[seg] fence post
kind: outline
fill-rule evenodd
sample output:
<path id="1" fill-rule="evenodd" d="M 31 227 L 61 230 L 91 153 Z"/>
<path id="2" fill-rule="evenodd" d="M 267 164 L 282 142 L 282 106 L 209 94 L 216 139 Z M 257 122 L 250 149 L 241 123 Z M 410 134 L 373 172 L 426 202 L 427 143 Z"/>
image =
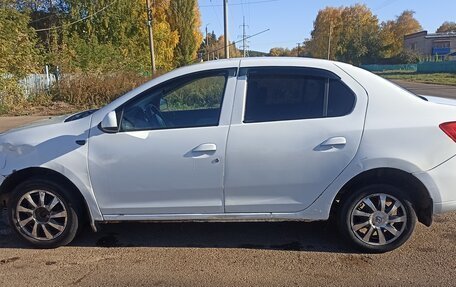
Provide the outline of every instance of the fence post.
<path id="1" fill-rule="evenodd" d="M 49 92 L 50 86 L 50 80 L 49 73 L 49 69 L 48 65 L 45 66 L 46 78 L 46 88 Z"/>

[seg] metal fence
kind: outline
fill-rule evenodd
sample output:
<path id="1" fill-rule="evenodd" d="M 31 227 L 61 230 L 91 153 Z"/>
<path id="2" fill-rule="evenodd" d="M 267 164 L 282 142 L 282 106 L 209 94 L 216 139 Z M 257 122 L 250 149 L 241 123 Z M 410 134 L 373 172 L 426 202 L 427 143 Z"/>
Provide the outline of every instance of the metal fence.
<path id="1" fill-rule="evenodd" d="M 456 73 L 456 61 L 448 61 L 444 62 L 427 62 L 419 63 L 417 68 L 417 72 L 420 73 Z"/>
<path id="2" fill-rule="evenodd" d="M 376 72 L 395 71 L 405 71 L 416 72 L 417 70 L 417 65 L 419 64 L 406 64 L 386 65 L 379 65 L 373 64 L 371 65 L 361 65 L 361 68 L 365 69 L 372 72 Z"/>
<path id="3" fill-rule="evenodd" d="M 376 72 L 399 71 L 407 72 L 428 73 L 456 73 L 456 61 L 446 61 L 444 62 L 423 62 L 416 64 L 409 64 L 387 65 L 361 65 L 361 68 L 365 69 L 372 72 Z"/>
<path id="4" fill-rule="evenodd" d="M 52 85 L 56 82 L 56 78 L 55 75 L 51 74 L 45 75 L 47 74 L 29 74 L 24 78 L 20 80 L 19 81 L 20 86 L 24 89 L 24 94 L 28 97 L 44 92 L 48 91 Z"/>

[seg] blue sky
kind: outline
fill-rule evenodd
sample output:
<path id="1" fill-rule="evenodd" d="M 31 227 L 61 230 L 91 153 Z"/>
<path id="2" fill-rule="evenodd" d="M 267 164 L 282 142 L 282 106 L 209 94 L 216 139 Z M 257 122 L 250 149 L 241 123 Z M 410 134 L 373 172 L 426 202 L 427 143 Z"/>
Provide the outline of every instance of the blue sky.
<path id="1" fill-rule="evenodd" d="M 248 27 L 247 34 L 254 34 L 267 29 L 271 30 L 250 39 L 250 49 L 268 52 L 271 47 L 294 47 L 305 39 L 310 37 L 310 33 L 313 27 L 313 22 L 319 10 L 329 6 L 348 6 L 358 3 L 366 4 L 381 21 L 393 19 L 404 10 L 412 10 L 416 12 L 415 16 L 426 31 L 433 32 L 445 21 L 456 21 L 456 0 L 439 0 L 435 2 L 427 0 L 388 0 L 366 1 L 284 0 L 228 0 L 229 6 L 229 31 L 230 41 L 239 40 L 242 34 L 242 20 L 244 16 Z M 223 34 L 223 0 L 198 0 L 202 17 L 202 32 L 208 24 L 208 31 L 213 31 L 218 35 Z"/>

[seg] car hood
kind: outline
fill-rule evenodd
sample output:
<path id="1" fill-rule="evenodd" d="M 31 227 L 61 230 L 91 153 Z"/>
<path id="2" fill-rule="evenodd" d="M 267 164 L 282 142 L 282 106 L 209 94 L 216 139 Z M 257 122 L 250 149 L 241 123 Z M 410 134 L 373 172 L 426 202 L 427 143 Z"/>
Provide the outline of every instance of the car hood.
<path id="1" fill-rule="evenodd" d="M 75 115 L 67 116 L 62 116 L 52 117 L 48 119 L 38 121 L 18 128 L 12 129 L 0 135 L 0 154 L 12 152 L 18 154 L 22 154 L 41 146 L 48 148 L 52 147 L 48 143 L 56 143 L 57 142 L 68 145 L 68 142 L 85 141 L 88 137 L 92 115 L 76 119 L 75 121 L 70 119 Z M 59 144 L 56 145 L 51 148 L 59 148 Z M 42 144 L 47 143 L 47 145 Z"/>
<path id="2" fill-rule="evenodd" d="M 68 116 L 69 115 L 63 115 L 65 116 L 48 117 L 50 118 L 40 120 L 15 128 L 6 131 L 2 133 L 0 133 L 0 135 L 4 135 L 15 132 L 20 131 L 21 131 L 37 127 L 51 125 L 59 123 L 63 123 Z"/>
<path id="3" fill-rule="evenodd" d="M 20 127 L 11 129 L 2 133 L 0 133 L 0 135 L 2 135 L 19 131 L 27 130 L 33 128 L 45 126 L 53 125 L 61 123 L 70 122 L 84 118 L 89 116 L 98 110 L 99 109 L 91 109 L 93 110 L 88 110 L 80 112 L 73 114 L 64 115 L 60 116 L 50 117 L 46 119 L 40 120 L 21 126 Z"/>

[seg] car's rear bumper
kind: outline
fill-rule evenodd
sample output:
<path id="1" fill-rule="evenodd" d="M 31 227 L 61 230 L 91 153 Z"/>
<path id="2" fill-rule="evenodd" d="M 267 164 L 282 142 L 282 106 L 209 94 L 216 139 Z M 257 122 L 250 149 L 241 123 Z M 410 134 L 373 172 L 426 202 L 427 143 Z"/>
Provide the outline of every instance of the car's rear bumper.
<path id="1" fill-rule="evenodd" d="M 434 202 L 434 213 L 437 214 L 452 211 L 456 211 L 456 156 L 430 170 L 414 174 L 419 179 L 420 179 L 427 188 Z"/>

